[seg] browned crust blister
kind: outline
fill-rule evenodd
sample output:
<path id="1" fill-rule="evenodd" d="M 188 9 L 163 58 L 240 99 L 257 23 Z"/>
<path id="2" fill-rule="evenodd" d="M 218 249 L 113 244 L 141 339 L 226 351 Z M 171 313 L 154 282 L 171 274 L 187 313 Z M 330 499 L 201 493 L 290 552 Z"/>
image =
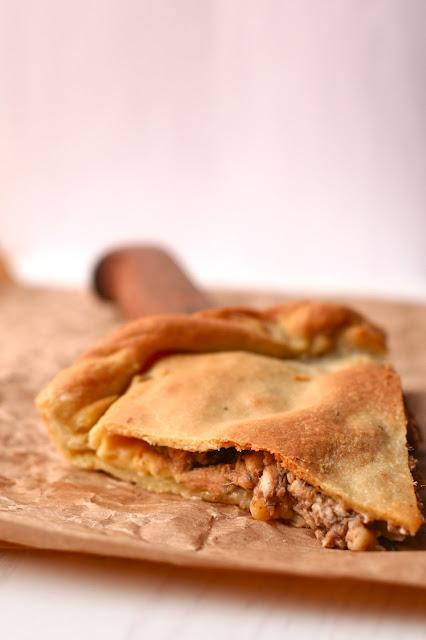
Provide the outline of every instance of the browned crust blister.
<path id="1" fill-rule="evenodd" d="M 422 522 L 415 500 L 407 459 L 401 459 L 401 443 L 405 447 L 406 422 L 399 379 L 392 368 L 376 361 L 387 351 L 383 332 L 351 309 L 329 303 L 295 302 L 262 311 L 240 308 L 222 308 L 190 315 L 164 315 L 139 319 L 120 328 L 83 354 L 74 365 L 60 373 L 39 395 L 36 402 L 53 438 L 74 463 L 87 468 L 96 468 L 96 452 L 89 445 L 88 434 L 105 413 L 126 390 L 135 375 L 145 370 L 165 354 L 241 351 L 286 360 L 314 362 L 328 356 L 343 358 L 351 354 L 365 354 L 369 362 L 354 365 L 325 380 L 324 393 L 329 403 L 305 408 L 297 423 L 285 413 L 260 426 L 259 421 L 241 423 L 216 437 L 216 446 L 231 442 L 240 447 L 272 450 L 308 481 L 356 508 L 384 518 L 414 533 Z M 361 475 L 359 495 L 350 488 L 354 464 L 365 468 L 366 477 L 376 478 L 379 488 L 371 491 L 373 501 L 366 496 Z M 401 499 L 385 505 L 387 493 L 379 484 L 395 480 L 397 473 L 402 472 Z M 362 414 L 364 407 L 374 418 L 374 424 L 385 422 L 385 435 L 380 440 L 375 426 L 370 434 L 366 428 L 370 422 L 363 417 L 361 429 L 353 419 Z M 382 462 L 392 460 L 393 442 L 398 465 L 391 465 L 394 478 L 376 463 L 376 448 L 383 449 Z M 185 433 L 176 433 L 171 423 L 165 440 L 185 445 Z M 332 420 L 332 410 L 344 412 L 345 420 Z M 377 511 L 373 508 L 376 495 Z"/>

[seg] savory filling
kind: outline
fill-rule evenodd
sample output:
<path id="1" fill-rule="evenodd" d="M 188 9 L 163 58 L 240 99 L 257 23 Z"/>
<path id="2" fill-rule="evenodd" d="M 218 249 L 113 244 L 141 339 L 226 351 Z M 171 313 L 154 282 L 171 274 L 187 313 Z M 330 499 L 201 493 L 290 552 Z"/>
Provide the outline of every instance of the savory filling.
<path id="1" fill-rule="evenodd" d="M 138 439 L 112 435 L 103 439 L 97 454 L 107 463 L 112 463 L 115 469 L 131 467 L 139 477 L 147 476 L 172 480 L 190 495 L 197 495 L 209 501 L 237 504 L 242 508 L 249 509 L 253 518 L 265 521 L 275 519 L 289 521 L 294 526 L 306 526 L 313 530 L 323 547 L 345 549 L 357 551 L 380 549 L 377 539 L 380 535 L 391 540 L 402 540 L 407 533 L 404 529 L 393 527 L 382 522 L 371 522 L 367 516 L 347 509 L 343 503 L 330 497 L 284 468 L 272 454 L 262 451 L 257 452 L 239 451 L 232 447 L 206 452 L 191 452 L 170 447 L 154 446 Z"/>

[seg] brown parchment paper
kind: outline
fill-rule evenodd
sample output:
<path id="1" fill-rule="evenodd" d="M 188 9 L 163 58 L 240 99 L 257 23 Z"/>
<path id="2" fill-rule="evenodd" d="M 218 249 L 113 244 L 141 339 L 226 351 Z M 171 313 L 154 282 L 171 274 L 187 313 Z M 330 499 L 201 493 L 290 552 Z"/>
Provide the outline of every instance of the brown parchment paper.
<path id="1" fill-rule="evenodd" d="M 77 471 L 65 463 L 50 443 L 33 407 L 33 396 L 59 369 L 67 365 L 94 340 L 119 323 L 115 309 L 83 292 L 26 289 L 15 286 L 3 286 L 0 291 L 0 539 L 11 544 L 166 562 L 182 565 L 222 567 L 326 577 L 341 577 L 426 586 L 426 535 L 424 530 L 413 540 L 402 545 L 399 551 L 358 553 L 321 549 L 310 531 L 290 528 L 283 524 L 257 522 L 236 507 L 216 505 L 169 495 L 157 495 L 99 473 Z M 426 425 L 426 306 L 373 301 L 351 300 L 352 304 L 390 332 L 393 360 L 402 375 L 409 402 L 421 426 Z M 274 304 L 282 300 L 283 295 L 215 293 L 219 304 Z"/>

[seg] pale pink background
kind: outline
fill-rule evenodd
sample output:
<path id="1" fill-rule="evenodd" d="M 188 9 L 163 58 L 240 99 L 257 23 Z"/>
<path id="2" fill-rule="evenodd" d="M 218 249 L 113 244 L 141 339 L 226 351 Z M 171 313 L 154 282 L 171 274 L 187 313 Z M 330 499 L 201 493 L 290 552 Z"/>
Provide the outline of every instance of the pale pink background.
<path id="1" fill-rule="evenodd" d="M 26 0 L 0 0 L 0 244 L 13 258 L 20 275 L 35 281 L 82 282 L 96 253 L 114 243 L 125 241 L 159 241 L 174 248 L 198 279 L 206 283 L 276 286 L 285 289 L 349 290 L 426 298 L 425 240 L 426 236 L 426 2 L 422 0 L 255 0 Z"/>

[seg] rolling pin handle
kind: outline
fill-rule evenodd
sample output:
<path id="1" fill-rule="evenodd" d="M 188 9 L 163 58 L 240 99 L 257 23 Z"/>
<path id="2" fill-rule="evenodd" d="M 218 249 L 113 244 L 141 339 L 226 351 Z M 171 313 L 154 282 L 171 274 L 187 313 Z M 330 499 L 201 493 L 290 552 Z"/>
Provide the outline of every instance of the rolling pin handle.
<path id="1" fill-rule="evenodd" d="M 93 287 L 101 298 L 117 303 L 125 318 L 132 319 L 146 314 L 171 313 L 190 313 L 214 306 L 212 301 L 194 285 L 174 257 L 160 247 L 144 246 L 133 246 L 115 250 L 104 255 L 95 266 L 93 277 Z"/>

